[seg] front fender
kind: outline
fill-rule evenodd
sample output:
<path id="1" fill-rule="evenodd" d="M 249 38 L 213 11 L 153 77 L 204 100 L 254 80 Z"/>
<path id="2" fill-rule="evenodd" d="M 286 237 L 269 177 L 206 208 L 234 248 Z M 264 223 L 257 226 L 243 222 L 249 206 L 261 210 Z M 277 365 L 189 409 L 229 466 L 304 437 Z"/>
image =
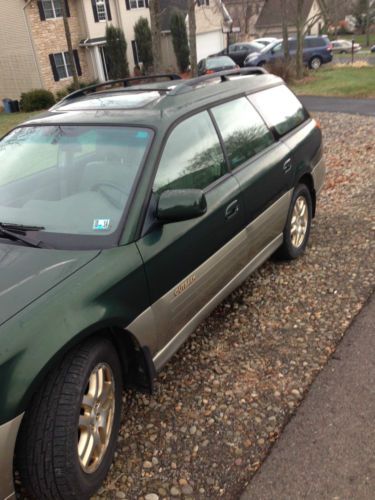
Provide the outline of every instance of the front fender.
<path id="1" fill-rule="evenodd" d="M 148 290 L 142 261 L 135 244 L 104 250 L 92 261 L 39 298 L 0 327 L 0 417 L 0 425 L 24 411 L 32 395 L 53 365 L 67 350 L 87 336 L 110 326 L 119 327 L 126 334 L 123 328 L 149 306 Z"/>

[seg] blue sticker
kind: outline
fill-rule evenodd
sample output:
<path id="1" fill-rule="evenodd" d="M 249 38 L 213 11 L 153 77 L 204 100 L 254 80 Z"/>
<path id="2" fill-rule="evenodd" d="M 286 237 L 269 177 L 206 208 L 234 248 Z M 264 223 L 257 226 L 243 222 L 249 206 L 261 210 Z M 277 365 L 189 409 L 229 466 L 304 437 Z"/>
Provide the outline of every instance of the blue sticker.
<path id="1" fill-rule="evenodd" d="M 110 229 L 110 219 L 95 219 L 93 223 L 93 230 L 100 231 L 105 231 Z"/>
<path id="2" fill-rule="evenodd" d="M 136 138 L 139 139 L 148 139 L 149 135 L 149 133 L 145 131 L 138 131 L 136 134 Z"/>

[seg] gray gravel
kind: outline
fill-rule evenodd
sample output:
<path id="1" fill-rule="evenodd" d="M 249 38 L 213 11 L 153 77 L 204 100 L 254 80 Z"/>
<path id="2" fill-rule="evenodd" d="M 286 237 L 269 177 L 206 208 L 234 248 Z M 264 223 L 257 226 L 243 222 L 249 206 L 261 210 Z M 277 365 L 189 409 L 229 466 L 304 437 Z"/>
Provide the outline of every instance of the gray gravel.
<path id="1" fill-rule="evenodd" d="M 375 285 L 374 252 L 375 219 L 374 215 L 375 153 L 374 137 L 375 119 L 346 115 L 320 113 L 316 115 L 321 119 L 325 140 L 328 175 L 312 228 L 310 244 L 303 258 L 289 263 L 267 262 L 211 314 L 161 372 L 153 396 L 128 393 L 124 398 L 123 424 L 119 436 L 115 460 L 103 487 L 95 498 L 136 500 L 238 498 L 295 411 L 316 376 L 329 359 L 353 318 L 362 307 Z"/>

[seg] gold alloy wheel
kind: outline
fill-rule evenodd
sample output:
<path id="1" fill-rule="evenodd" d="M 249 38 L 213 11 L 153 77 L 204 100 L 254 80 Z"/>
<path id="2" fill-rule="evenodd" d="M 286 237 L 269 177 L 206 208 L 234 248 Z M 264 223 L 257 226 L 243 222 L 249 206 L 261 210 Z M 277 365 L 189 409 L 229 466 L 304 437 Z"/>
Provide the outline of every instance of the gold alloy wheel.
<path id="1" fill-rule="evenodd" d="M 80 464 L 84 472 L 89 473 L 95 472 L 99 466 L 103 458 L 108 447 L 112 430 L 115 410 L 115 380 L 110 366 L 105 363 L 100 363 L 94 367 L 89 377 L 85 393 L 82 400 L 78 426 L 78 453 Z"/>
<path id="2" fill-rule="evenodd" d="M 299 248 L 303 243 L 306 235 L 308 224 L 308 206 L 305 197 L 299 196 L 296 201 L 293 208 L 291 223 L 291 240 L 292 244 L 295 248 Z"/>

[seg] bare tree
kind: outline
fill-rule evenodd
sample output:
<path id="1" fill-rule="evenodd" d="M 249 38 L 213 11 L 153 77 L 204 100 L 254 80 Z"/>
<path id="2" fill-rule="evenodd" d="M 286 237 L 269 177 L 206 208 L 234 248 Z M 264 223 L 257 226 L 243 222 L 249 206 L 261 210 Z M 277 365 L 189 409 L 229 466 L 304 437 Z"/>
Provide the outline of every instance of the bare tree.
<path id="1" fill-rule="evenodd" d="M 190 57 L 191 72 L 193 77 L 197 76 L 197 61 L 196 38 L 196 28 L 195 5 L 195 0 L 188 0 L 188 11 L 189 33 Z"/>
<path id="2" fill-rule="evenodd" d="M 296 61 L 296 73 L 297 79 L 301 79 L 303 76 L 303 50 L 304 32 L 305 22 L 304 24 L 303 14 L 304 0 L 297 0 L 296 19 L 297 42 Z"/>
<path id="3" fill-rule="evenodd" d="M 162 64 L 161 61 L 161 34 L 160 21 L 161 15 L 160 0 L 149 0 L 150 19 L 151 31 L 152 43 L 153 65 L 153 70 L 155 74 L 160 73 Z"/>
<path id="4" fill-rule="evenodd" d="M 61 4 L 63 21 L 68 51 L 71 64 L 73 80 L 73 85 L 75 89 L 78 89 L 80 85 L 79 82 L 77 70 L 75 62 L 74 54 L 73 49 L 70 28 L 68 18 L 67 6 L 65 1 L 62 1 Z"/>
<path id="5" fill-rule="evenodd" d="M 290 61 L 290 57 L 288 39 L 289 39 L 288 26 L 288 17 L 287 0 L 280 0 L 281 7 L 282 23 L 282 31 L 283 41 L 284 57 L 286 66 L 288 66 Z"/>

